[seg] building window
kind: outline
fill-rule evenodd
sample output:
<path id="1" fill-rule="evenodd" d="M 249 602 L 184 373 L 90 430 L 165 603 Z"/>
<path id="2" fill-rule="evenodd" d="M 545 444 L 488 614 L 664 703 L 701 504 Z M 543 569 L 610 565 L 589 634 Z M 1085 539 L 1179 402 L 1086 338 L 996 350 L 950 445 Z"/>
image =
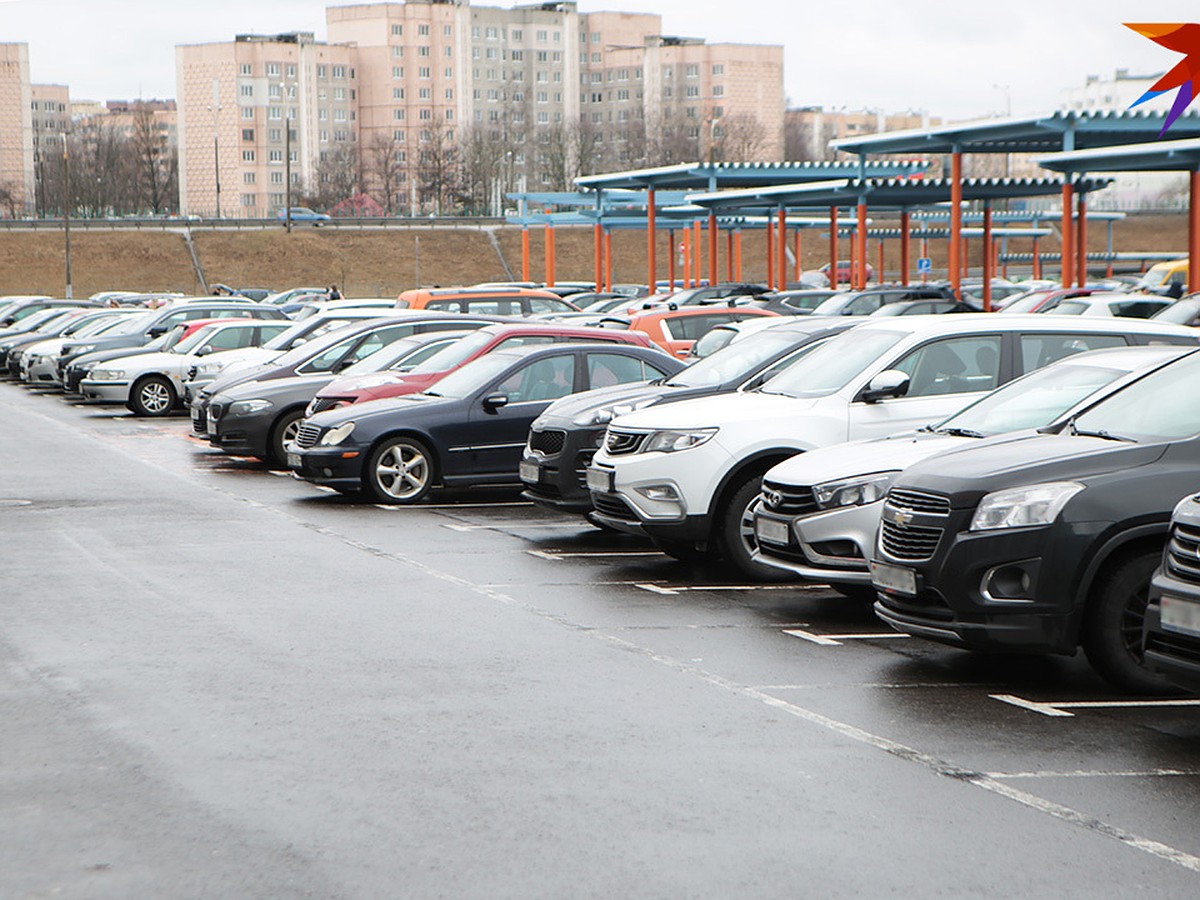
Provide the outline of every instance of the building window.
<path id="1" fill-rule="evenodd" d="M 423 121 L 427 121 L 432 119 L 432 111 L 427 108 L 423 108 L 419 110 L 419 119 Z"/>
<path id="2" fill-rule="evenodd" d="M 723 85 L 714 85 L 712 95 L 713 93 L 713 97 L 722 97 L 724 94 Z"/>
<path id="3" fill-rule="evenodd" d="M 254 119 L 254 109 L 251 107 L 241 107 L 241 118 L 246 119 Z"/>
<path id="4" fill-rule="evenodd" d="M 687 86 L 686 91 L 686 96 L 690 98 L 694 97 L 698 97 L 700 93 L 698 86 Z"/>
<path id="5" fill-rule="evenodd" d="M 591 53 L 591 63 L 601 63 L 601 53 Z"/>
<path id="6" fill-rule="evenodd" d="M 547 30 L 538 30 L 535 35 L 537 43 L 545 43 L 547 40 Z"/>
<path id="7" fill-rule="evenodd" d="M 270 182 L 273 184 L 282 184 L 284 179 L 283 178 L 283 173 L 279 171 L 272 171 L 270 174 Z"/>
<path id="8" fill-rule="evenodd" d="M 290 78 L 296 78 L 296 66 L 293 64 L 289 64 L 286 69 L 287 77 Z"/>
<path id="9" fill-rule="evenodd" d="M 240 96 L 248 98 L 253 98 L 253 85 L 246 84 L 240 86 Z"/>
<path id="10" fill-rule="evenodd" d="M 393 58 L 402 58 L 404 55 L 404 48 L 400 46 L 393 46 L 391 49 L 391 54 Z"/>
<path id="11" fill-rule="evenodd" d="M 453 121 L 454 117 L 454 111 L 451 107 L 445 110 L 445 119 L 448 121 Z"/>
<path id="12" fill-rule="evenodd" d="M 447 58 L 453 58 L 453 48 L 448 45 L 444 47 L 444 56 Z"/>
<path id="13" fill-rule="evenodd" d="M 243 172 L 243 183 L 246 184 L 251 184 L 251 185 L 256 183 L 256 173 L 251 171 L 252 172 Z"/>
<path id="14" fill-rule="evenodd" d="M 403 78 L 404 74 L 404 71 L 402 67 L 393 67 L 392 72 L 392 77 L 398 79 Z"/>
<path id="15" fill-rule="evenodd" d="M 446 67 L 444 71 L 444 76 L 448 79 L 453 77 L 453 71 L 452 67 Z"/>
<path id="16" fill-rule="evenodd" d="M 256 203 L 256 195 L 252 193 L 241 194 L 241 205 L 244 207 L 253 207 Z"/>
<path id="17" fill-rule="evenodd" d="M 242 156 L 243 162 L 251 163 L 255 162 L 255 150 L 242 150 Z"/>
<path id="18" fill-rule="evenodd" d="M 694 64 L 686 66 L 685 75 L 689 78 L 698 77 L 699 71 L 699 66 Z"/>
<path id="19" fill-rule="evenodd" d="M 427 24 L 418 24 L 418 34 L 422 36 L 427 36 L 430 32 L 430 26 Z"/>
<path id="20" fill-rule="evenodd" d="M 346 67 L 342 65 L 334 65 L 332 71 L 333 78 L 338 79 L 343 79 L 346 75 Z"/>
<path id="21" fill-rule="evenodd" d="M 328 110 L 323 108 L 318 110 L 318 120 L 323 122 L 328 120 Z"/>
<path id="22" fill-rule="evenodd" d="M 490 27 L 485 28 L 485 37 L 488 39 L 496 39 L 498 36 L 498 31 L 496 27 Z"/>
<path id="23" fill-rule="evenodd" d="M 451 37 L 453 33 L 452 25 L 445 25 L 443 29 L 443 33 L 445 37 Z"/>
<path id="24" fill-rule="evenodd" d="M 724 64 L 714 64 L 712 67 L 712 74 L 715 76 L 719 76 L 724 74 Z"/>
<path id="25" fill-rule="evenodd" d="M 426 100 L 431 99 L 431 88 L 427 87 L 421 87 L 419 90 L 419 99 Z"/>
<path id="26" fill-rule="evenodd" d="M 422 45 L 418 47 L 418 55 L 424 57 L 430 56 L 430 47 L 427 45 Z"/>
<path id="27" fill-rule="evenodd" d="M 319 64 L 316 68 L 317 78 L 326 78 L 328 71 L 327 66 L 323 64 Z"/>
<path id="28" fill-rule="evenodd" d="M 266 70 L 267 77 L 274 76 L 278 76 L 280 73 L 280 67 L 278 63 L 267 63 Z"/>
<path id="29" fill-rule="evenodd" d="M 445 100 L 453 100 L 454 92 L 452 88 L 448 88 L 444 90 Z"/>
<path id="30" fill-rule="evenodd" d="M 254 135 L 255 133 L 253 128 L 243 128 L 242 131 L 242 141 L 254 141 Z"/>
<path id="31" fill-rule="evenodd" d="M 400 24 L 393 24 L 391 30 L 392 36 L 403 36 L 403 26 Z"/>
<path id="32" fill-rule="evenodd" d="M 240 67 L 240 74 L 244 76 L 252 76 L 252 68 L 251 64 L 243 63 Z"/>
<path id="33" fill-rule="evenodd" d="M 601 39 L 601 36 L 599 32 L 591 32 L 591 42 L 595 44 L 600 43 Z"/>
<path id="34" fill-rule="evenodd" d="M 334 122 L 346 122 L 346 110 L 342 108 L 338 108 L 334 110 Z"/>
<path id="35" fill-rule="evenodd" d="M 393 141 L 397 143 L 405 143 L 405 138 L 406 132 L 402 130 L 393 130 Z"/>
<path id="36" fill-rule="evenodd" d="M 427 79 L 431 77 L 431 69 L 428 67 L 419 67 L 418 72 L 418 77 L 420 78 Z"/>
<path id="37" fill-rule="evenodd" d="M 393 118 L 399 121 L 405 119 L 405 109 L 401 108 L 397 108 L 393 110 Z"/>
<path id="38" fill-rule="evenodd" d="M 281 89 L 279 84 L 272 84 L 268 86 L 268 96 L 273 99 L 281 97 Z"/>

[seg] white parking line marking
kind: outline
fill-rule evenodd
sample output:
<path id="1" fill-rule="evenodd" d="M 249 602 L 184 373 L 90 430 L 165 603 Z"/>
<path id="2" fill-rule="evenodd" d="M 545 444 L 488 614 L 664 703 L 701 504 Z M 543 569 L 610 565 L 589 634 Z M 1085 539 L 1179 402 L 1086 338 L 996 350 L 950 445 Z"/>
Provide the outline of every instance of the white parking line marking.
<path id="1" fill-rule="evenodd" d="M 1069 709 L 1112 709 L 1135 708 L 1180 707 L 1193 707 L 1200 706 L 1200 699 L 1129 700 L 1115 701 L 1073 701 L 1041 702 L 1029 700 L 1010 694 L 990 694 L 990 698 L 1050 717 L 1073 717 L 1074 713 L 1068 712 Z"/>
<path id="2" fill-rule="evenodd" d="M 736 585 L 682 585 L 660 586 L 638 583 L 637 587 L 660 594 L 676 594 L 685 592 L 748 591 L 770 591 L 774 590 L 801 591 L 826 591 L 828 586 L 813 584 L 800 585 L 772 584 Z"/>
<path id="3" fill-rule="evenodd" d="M 498 529 L 560 528 L 571 527 L 565 523 L 511 522 L 503 522 L 492 524 L 472 524 L 442 523 L 442 527 L 459 532 L 469 532 L 477 530 Z"/>
<path id="4" fill-rule="evenodd" d="M 1057 772 L 1052 771 L 1036 772 L 1014 772 L 1010 773 L 996 772 L 985 773 L 987 777 L 995 779 L 1083 778 L 1099 777 L 1108 778 L 1183 777 L 1195 777 L 1200 776 L 1200 770 L 1153 769 L 1144 771 L 1079 771 Z"/>
<path id="5" fill-rule="evenodd" d="M 908 638 L 909 635 L 896 632 L 880 633 L 863 633 L 841 634 L 815 634 L 807 631 L 796 629 L 785 629 L 783 633 L 792 636 L 806 640 L 821 646 L 841 646 L 844 641 L 851 640 L 864 640 L 887 639 Z"/>
<path id="6" fill-rule="evenodd" d="M 548 550 L 525 550 L 527 554 L 543 559 L 554 561 L 561 561 L 569 558 L 606 557 L 634 557 L 663 556 L 662 552 L 655 550 L 650 551 L 626 550 L 598 551 L 570 551 Z"/>

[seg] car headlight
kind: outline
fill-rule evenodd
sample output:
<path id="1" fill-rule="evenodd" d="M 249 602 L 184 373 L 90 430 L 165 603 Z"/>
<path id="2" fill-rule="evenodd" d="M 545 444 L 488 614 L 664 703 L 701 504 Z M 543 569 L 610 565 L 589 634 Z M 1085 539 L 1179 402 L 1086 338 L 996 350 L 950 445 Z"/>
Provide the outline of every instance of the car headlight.
<path id="1" fill-rule="evenodd" d="M 355 428 L 355 422 L 351 421 L 331 429 L 322 435 L 318 443 L 323 446 L 335 446 L 341 443 L 352 434 Z"/>
<path id="2" fill-rule="evenodd" d="M 632 413 L 654 403 L 659 398 L 655 397 L 650 397 L 639 400 L 620 403 L 602 407 L 581 413 L 572 420 L 572 424 L 578 427 L 584 427 L 605 424 L 609 423 L 614 418 Z"/>
<path id="3" fill-rule="evenodd" d="M 90 373 L 91 380 L 106 381 L 114 381 L 123 380 L 126 374 L 124 370 L 109 369 L 93 368 Z"/>
<path id="4" fill-rule="evenodd" d="M 882 499 L 899 473 L 897 470 L 818 484 L 813 487 L 813 495 L 818 507 L 822 509 L 832 509 L 841 507 L 860 506 L 876 502 Z"/>
<path id="5" fill-rule="evenodd" d="M 690 449 L 704 444 L 716 434 L 718 429 L 713 428 L 689 430 L 668 430 L 653 432 L 647 439 L 642 448 L 642 452 L 675 452 Z"/>
<path id="6" fill-rule="evenodd" d="M 1052 523 L 1069 500 L 1084 489 L 1084 485 L 1074 482 L 1058 482 L 1027 486 L 999 491 L 986 495 L 981 501 L 972 519 L 970 530 L 977 531 L 1005 529 L 1048 525 Z"/>
<path id="7" fill-rule="evenodd" d="M 93 351 L 95 348 L 95 344 L 85 344 L 83 345 L 79 345 L 73 348 L 70 352 L 75 355 L 81 355 Z"/>
<path id="8" fill-rule="evenodd" d="M 201 363 L 196 366 L 196 374 L 204 375 L 217 373 L 224 367 L 225 363 L 220 361 L 213 360 Z"/>
<path id="9" fill-rule="evenodd" d="M 228 411 L 230 416 L 241 416 L 256 413 L 271 408 L 273 405 L 271 401 L 264 399 L 253 399 L 251 400 L 237 401 L 230 406 Z"/>

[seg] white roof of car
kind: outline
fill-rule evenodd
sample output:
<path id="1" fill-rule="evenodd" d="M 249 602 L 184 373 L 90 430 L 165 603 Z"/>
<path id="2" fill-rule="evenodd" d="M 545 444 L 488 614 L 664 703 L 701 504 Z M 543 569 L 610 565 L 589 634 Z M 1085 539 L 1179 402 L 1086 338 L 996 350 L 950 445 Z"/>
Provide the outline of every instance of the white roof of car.
<path id="1" fill-rule="evenodd" d="M 1020 314 L 998 315 L 994 313 L 963 313 L 952 315 L 926 315 L 877 319 L 866 317 L 867 321 L 853 329 L 856 335 L 876 330 L 934 337 L 942 335 L 995 331 L 1043 331 L 1084 330 L 1102 332 L 1141 334 L 1175 334 L 1187 337 L 1194 341 L 1200 340 L 1200 330 L 1184 326 L 1127 318 L 1091 318 L 1067 317 L 1039 314 Z"/>

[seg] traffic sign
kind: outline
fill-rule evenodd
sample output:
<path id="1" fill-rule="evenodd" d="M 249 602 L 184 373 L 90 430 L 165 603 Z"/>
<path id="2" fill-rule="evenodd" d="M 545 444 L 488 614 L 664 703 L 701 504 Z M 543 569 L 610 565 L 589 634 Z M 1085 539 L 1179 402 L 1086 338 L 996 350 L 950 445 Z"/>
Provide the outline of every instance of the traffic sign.
<path id="1" fill-rule="evenodd" d="M 927 274 L 932 272 L 932 259 L 928 257 L 921 257 L 917 259 L 917 272 L 920 274 Z"/>

